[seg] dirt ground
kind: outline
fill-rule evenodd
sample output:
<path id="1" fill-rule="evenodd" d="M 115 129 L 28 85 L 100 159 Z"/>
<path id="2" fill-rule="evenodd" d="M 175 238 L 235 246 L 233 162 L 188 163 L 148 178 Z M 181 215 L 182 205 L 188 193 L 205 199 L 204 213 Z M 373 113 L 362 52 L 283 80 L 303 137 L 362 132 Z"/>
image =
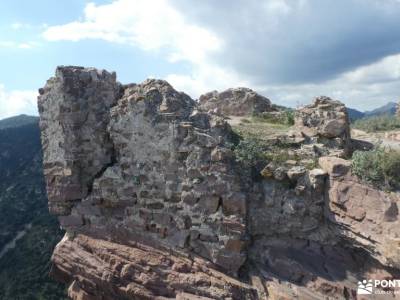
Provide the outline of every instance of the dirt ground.
<path id="1" fill-rule="evenodd" d="M 400 150 L 400 131 L 375 132 L 371 133 L 356 129 L 352 129 L 351 134 L 354 139 L 364 140 L 370 142 L 374 144 L 380 144 L 385 147 L 388 147 L 394 149 Z"/>

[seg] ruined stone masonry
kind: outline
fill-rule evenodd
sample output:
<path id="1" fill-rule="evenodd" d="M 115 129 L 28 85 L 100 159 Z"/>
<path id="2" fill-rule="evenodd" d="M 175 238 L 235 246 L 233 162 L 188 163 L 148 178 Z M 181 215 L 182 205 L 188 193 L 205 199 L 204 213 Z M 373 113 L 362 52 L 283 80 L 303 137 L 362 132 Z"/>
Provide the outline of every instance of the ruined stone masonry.
<path id="1" fill-rule="evenodd" d="M 320 155 L 319 168 L 310 170 L 301 166 L 271 171 L 271 175 L 255 181 L 247 176 L 248 172 L 236 160 L 231 146 L 237 142 L 237 137 L 222 115 L 228 108 L 214 112 L 204 108 L 206 97 L 201 98 L 201 107 L 186 94 L 176 91 L 166 81 L 151 79 L 139 84 L 122 85 L 116 79 L 116 74 L 91 68 L 73 67 L 58 67 L 55 74 L 40 91 L 38 101 L 44 158 L 44 167 L 50 211 L 57 216 L 66 234 L 54 251 L 52 276 L 69 285 L 68 293 L 71 299 L 182 299 L 327 299 L 356 299 L 357 281 L 362 278 L 400 278 L 398 193 L 388 194 L 364 185 L 351 175 L 348 161 L 342 159 L 352 150 L 346 110 L 341 103 L 322 97 L 296 113 L 296 131 L 288 139 L 301 139 L 302 147 L 313 150 L 318 144 L 328 149 Z M 256 98 L 261 111 L 269 111 L 271 102 L 248 89 L 234 92 L 238 100 L 234 103 L 244 103 Z M 213 92 L 212 97 L 225 98 Z"/>

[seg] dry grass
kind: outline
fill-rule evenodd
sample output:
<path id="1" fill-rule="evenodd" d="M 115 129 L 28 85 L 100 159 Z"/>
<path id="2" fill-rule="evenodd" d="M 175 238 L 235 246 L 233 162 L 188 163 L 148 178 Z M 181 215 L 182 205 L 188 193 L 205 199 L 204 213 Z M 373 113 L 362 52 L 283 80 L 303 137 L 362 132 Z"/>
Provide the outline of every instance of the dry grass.
<path id="1" fill-rule="evenodd" d="M 255 138 L 263 140 L 270 140 L 270 139 L 284 134 L 288 132 L 290 128 L 290 126 L 279 124 L 274 124 L 252 118 L 241 118 L 239 121 L 234 119 L 234 122 L 229 122 L 234 130 L 241 136 L 245 138 Z"/>

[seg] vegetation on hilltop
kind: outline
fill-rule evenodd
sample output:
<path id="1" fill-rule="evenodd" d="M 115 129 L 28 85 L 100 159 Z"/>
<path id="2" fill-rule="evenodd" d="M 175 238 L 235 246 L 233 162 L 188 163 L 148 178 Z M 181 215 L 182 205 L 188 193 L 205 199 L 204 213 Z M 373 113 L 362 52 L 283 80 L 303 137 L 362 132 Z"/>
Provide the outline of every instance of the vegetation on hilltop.
<path id="1" fill-rule="evenodd" d="M 247 118 L 242 118 L 240 122 L 232 126 L 232 127 L 237 134 L 243 138 L 249 139 L 254 138 L 252 139 L 268 140 L 273 137 L 275 137 L 287 133 L 287 132 L 291 125 L 293 125 L 290 120 L 286 118 L 289 114 L 284 113 L 285 117 L 272 117 L 267 114 L 254 116 Z"/>
<path id="2" fill-rule="evenodd" d="M 252 170 L 252 176 L 255 180 L 259 175 L 260 171 L 269 163 L 274 163 L 277 165 L 284 165 L 289 161 L 296 164 L 301 165 L 308 169 L 312 169 L 316 167 L 317 158 L 301 157 L 295 150 L 300 146 L 290 142 L 285 139 L 285 135 L 291 127 L 292 122 L 287 122 L 287 120 L 293 117 L 293 111 L 287 111 L 291 114 L 289 118 L 274 119 L 269 116 L 265 118 L 260 116 L 242 119 L 240 123 L 233 126 L 234 131 L 239 136 L 239 142 L 232 146 L 232 150 L 234 150 L 236 160 L 247 168 Z"/>
<path id="3" fill-rule="evenodd" d="M 38 117 L 25 115 L 22 115 L 24 114 L 13 117 L 7 118 L 0 120 L 0 130 L 2 129 L 19 127 L 21 126 L 33 124 L 37 123 L 39 119 Z"/>
<path id="4" fill-rule="evenodd" d="M 36 122 L 27 125 L 4 128 L 0 130 L 0 252 L 22 231 L 30 224 L 24 236 L 16 242 L 16 246 L 4 253 L 0 260 L 0 299 L 4 300 L 27 299 L 65 299 L 65 287 L 51 279 L 48 274 L 50 269 L 50 257 L 55 246 L 62 236 L 62 232 L 59 228 L 56 218 L 49 215 L 44 180 L 42 172 L 42 158 L 39 128 Z"/>
<path id="5" fill-rule="evenodd" d="M 243 164 L 247 167 L 254 167 L 260 164 L 265 164 L 266 159 L 265 152 L 267 149 L 267 145 L 260 140 L 255 138 L 241 139 L 239 143 L 234 149 L 235 156 L 237 161 Z"/>
<path id="6" fill-rule="evenodd" d="M 378 188 L 389 190 L 398 190 L 400 187 L 400 151 L 390 149 L 386 149 L 382 147 L 377 147 L 369 151 L 355 151 L 352 158 L 352 172 L 363 181 L 369 183 Z"/>
<path id="7" fill-rule="evenodd" d="M 56 282 L 48 276 L 51 266 L 50 257 L 56 244 L 62 237 L 62 232 L 59 228 L 57 219 L 48 215 L 44 211 L 37 214 L 32 222 L 32 226 L 21 240 L 18 241 L 15 248 L 7 252 L 5 256 L 0 261 L 0 299 L 7 300 L 12 300 L 16 299 L 25 300 L 31 299 L 46 300 L 60 300 L 67 299 L 64 285 Z"/>
<path id="8" fill-rule="evenodd" d="M 380 116 L 367 117 L 365 118 L 359 119 L 354 122 L 352 126 L 353 128 L 362 130 L 368 132 L 373 132 L 384 131 L 395 130 L 400 129 L 400 118 L 390 115 L 382 115 Z"/>
<path id="9" fill-rule="evenodd" d="M 285 126 L 290 126 L 294 125 L 294 111 L 291 109 L 285 109 L 278 112 L 266 112 L 253 116 L 253 120 L 260 122 L 264 122 L 272 124 L 277 124 Z"/>
<path id="10" fill-rule="evenodd" d="M 317 167 L 317 158 L 304 157 L 300 157 L 295 150 L 295 146 L 284 143 L 280 136 L 284 135 L 290 127 L 288 122 L 283 118 L 279 119 L 267 114 L 242 119 L 239 123 L 233 126 L 233 128 L 240 138 L 240 142 L 236 144 L 233 148 L 235 155 L 237 161 L 253 169 L 253 173 L 256 174 L 266 165 L 271 162 L 282 165 L 289 161 L 298 165 L 300 164 L 309 169 Z M 396 190 L 400 189 L 400 151 L 381 147 L 377 147 L 369 151 L 355 151 L 352 158 L 352 166 L 353 174 L 357 176 L 363 181 L 381 189 L 388 190 Z M 359 120 L 354 123 L 354 127 L 361 128 L 368 131 L 387 130 L 400 128 L 400 120 L 393 116 L 378 116 Z"/>

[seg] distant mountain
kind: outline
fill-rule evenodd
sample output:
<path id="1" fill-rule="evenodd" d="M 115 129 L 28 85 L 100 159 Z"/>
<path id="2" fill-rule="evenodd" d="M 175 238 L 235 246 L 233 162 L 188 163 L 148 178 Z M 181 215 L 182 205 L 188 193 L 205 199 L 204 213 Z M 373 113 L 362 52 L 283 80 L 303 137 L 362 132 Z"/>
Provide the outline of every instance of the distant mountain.
<path id="1" fill-rule="evenodd" d="M 370 111 L 366 111 L 365 114 L 366 117 L 376 116 L 385 115 L 394 115 L 396 111 L 397 104 L 394 102 L 390 102 L 380 107 Z"/>
<path id="2" fill-rule="evenodd" d="M 356 109 L 351 108 L 347 108 L 348 114 L 351 122 L 353 122 L 359 119 L 379 116 L 386 115 L 394 115 L 396 112 L 397 104 L 394 102 L 390 102 L 386 104 L 373 110 L 369 111 L 362 112 Z"/>
<path id="3" fill-rule="evenodd" d="M 37 123 L 39 119 L 38 117 L 21 114 L 21 115 L 16 116 L 0 120 L 0 129 L 2 129 L 18 127 L 25 125 L 33 124 Z"/>
<path id="4" fill-rule="evenodd" d="M 25 300 L 30 299 L 56 300 L 61 299 L 66 299 L 64 286 L 53 281 L 48 275 L 50 268 L 50 257 L 56 243 L 63 237 L 56 218 L 48 214 L 47 201 L 42 166 L 42 157 L 39 128 L 37 118 L 22 115 L 0 121 L 0 271 L 0 299 L 4 300 L 19 299 Z"/>
<path id="5" fill-rule="evenodd" d="M 364 117 L 365 115 L 365 113 L 355 109 L 349 108 L 347 108 L 348 115 L 351 122 L 353 122 Z"/>

